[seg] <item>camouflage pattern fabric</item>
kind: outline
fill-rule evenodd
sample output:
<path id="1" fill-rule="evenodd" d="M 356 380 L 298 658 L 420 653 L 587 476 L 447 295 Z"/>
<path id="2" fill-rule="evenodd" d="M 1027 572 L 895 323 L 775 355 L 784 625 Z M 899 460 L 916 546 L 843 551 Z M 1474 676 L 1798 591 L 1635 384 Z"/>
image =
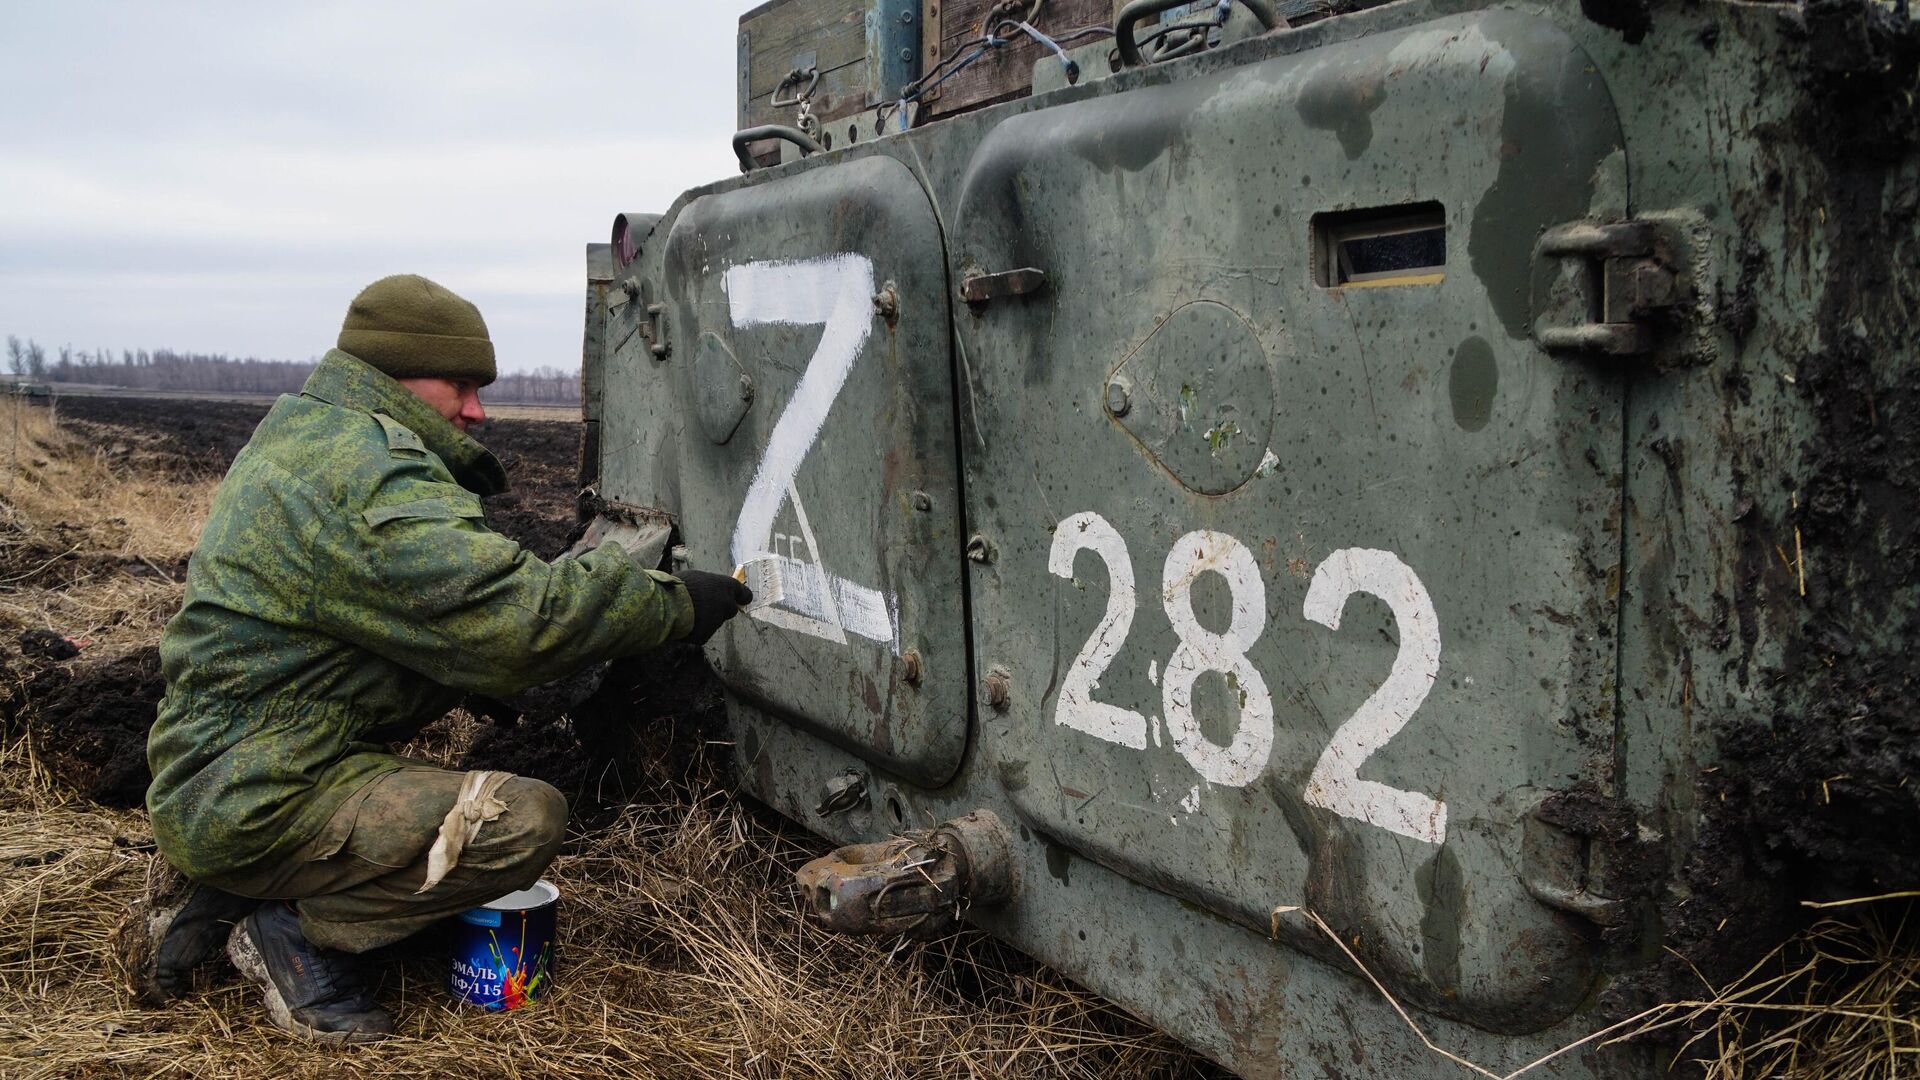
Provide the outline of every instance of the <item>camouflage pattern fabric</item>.
<path id="1" fill-rule="evenodd" d="M 412 764 L 380 775 L 344 800 L 314 838 L 285 858 L 262 864 L 250 873 L 229 878 L 223 887 L 244 896 L 295 900 L 303 934 L 312 945 L 358 953 L 397 942 L 443 919 L 534 884 L 552 861 L 564 840 L 567 815 L 565 798 L 553 787 L 536 779 L 512 776 L 497 791 L 504 810 L 481 827 L 447 875 L 428 889 L 420 889 L 429 875 L 429 851 L 468 774 Z"/>
<path id="2" fill-rule="evenodd" d="M 480 499 L 506 486 L 500 462 L 403 386 L 346 353 L 332 349 L 298 395 L 280 398 L 230 467 L 190 562 L 183 607 L 165 629 L 160 650 L 168 687 L 148 742 L 154 780 L 146 798 L 159 848 L 183 873 L 211 884 L 244 880 L 311 843 L 347 798 L 384 773 L 412 764 L 378 744 L 404 738 L 446 712 L 467 690 L 502 696 L 690 633 L 694 611 L 679 579 L 640 567 L 615 544 L 547 564 L 485 526 Z"/>

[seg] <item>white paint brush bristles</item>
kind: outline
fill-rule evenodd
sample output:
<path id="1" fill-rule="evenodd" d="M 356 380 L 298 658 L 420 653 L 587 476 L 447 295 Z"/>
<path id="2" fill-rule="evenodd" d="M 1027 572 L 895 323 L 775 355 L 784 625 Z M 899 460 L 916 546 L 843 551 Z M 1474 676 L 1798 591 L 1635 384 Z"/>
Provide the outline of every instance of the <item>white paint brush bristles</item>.
<path id="1" fill-rule="evenodd" d="M 753 592 L 753 599 L 741 609 L 750 612 L 779 603 L 784 597 L 781 561 L 778 556 L 766 555 L 749 561 L 736 568 L 733 573 L 735 579 L 745 584 Z"/>

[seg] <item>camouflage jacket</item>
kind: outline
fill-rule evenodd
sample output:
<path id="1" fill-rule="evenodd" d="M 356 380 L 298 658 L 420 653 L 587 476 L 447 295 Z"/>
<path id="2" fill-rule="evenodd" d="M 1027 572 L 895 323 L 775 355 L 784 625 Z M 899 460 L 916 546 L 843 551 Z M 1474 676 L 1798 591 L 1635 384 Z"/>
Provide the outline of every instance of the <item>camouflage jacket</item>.
<path id="1" fill-rule="evenodd" d="M 692 605 L 677 578 L 641 568 L 611 543 L 577 558 L 544 562 L 484 525 L 480 496 L 505 489 L 500 462 L 397 382 L 344 352 L 328 353 L 298 396 L 281 396 L 236 459 L 217 493 L 189 565 L 183 608 L 165 627 L 160 650 L 168 688 L 147 746 L 154 779 L 146 797 L 159 849 L 188 876 L 211 882 L 299 850 L 353 791 L 404 762 L 377 744 L 406 737 L 448 710 L 468 690 L 499 696 L 560 677 L 595 662 L 644 650 L 692 630 Z"/>

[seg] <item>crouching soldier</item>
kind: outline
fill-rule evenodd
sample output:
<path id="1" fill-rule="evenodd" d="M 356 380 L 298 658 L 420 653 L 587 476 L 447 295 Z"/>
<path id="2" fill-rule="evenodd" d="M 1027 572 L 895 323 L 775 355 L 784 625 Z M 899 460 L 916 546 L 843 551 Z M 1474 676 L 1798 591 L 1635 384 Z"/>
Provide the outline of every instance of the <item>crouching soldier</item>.
<path id="1" fill-rule="evenodd" d="M 567 806 L 553 786 L 499 772 L 449 772 L 384 751 L 444 714 L 468 691 L 501 696 L 673 640 L 703 642 L 751 596 L 730 576 L 693 571 L 674 577 L 637 565 L 616 543 L 548 564 L 484 525 L 480 498 L 504 489 L 502 465 L 464 431 L 485 417 L 476 392 L 495 377 L 494 349 L 477 308 L 431 281 L 410 274 L 376 281 L 352 302 L 339 338 L 297 396 L 282 396 L 231 465 L 191 559 L 182 610 L 167 624 L 160 648 L 168 688 L 148 742 L 153 778 L 147 800 L 159 853 L 147 891 L 116 930 L 115 952 L 136 998 L 158 1004 L 188 988 L 191 968 L 225 946 L 237 968 L 260 987 L 275 1025 L 332 1044 L 374 1040 L 392 1032 L 392 1021 L 353 966 L 352 955 L 400 940 L 444 917 L 533 884 L 559 851 Z"/>

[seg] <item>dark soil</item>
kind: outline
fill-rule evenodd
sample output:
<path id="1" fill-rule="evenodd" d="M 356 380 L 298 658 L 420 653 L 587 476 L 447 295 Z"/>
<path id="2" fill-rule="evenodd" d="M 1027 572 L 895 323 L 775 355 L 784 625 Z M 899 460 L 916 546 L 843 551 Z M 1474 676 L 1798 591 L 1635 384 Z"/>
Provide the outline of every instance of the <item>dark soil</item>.
<path id="1" fill-rule="evenodd" d="M 1914 238 L 1920 191 L 1905 165 L 1920 143 L 1910 104 L 1920 70 L 1920 32 L 1871 6 L 1820 0 L 1805 9 L 1814 63 L 1802 129 L 1823 160 L 1832 252 L 1818 316 L 1821 347 L 1799 358 L 1794 384 L 1805 395 L 1819 428 L 1802 448 L 1811 474 L 1791 523 L 1806 546 L 1806 610 L 1776 679 L 1800 688 L 1794 708 L 1729 735 L 1728 794 L 1753 822 L 1769 823 L 1758 836 L 1764 867 L 1797 874 L 1817 892 L 1855 894 L 1920 883 L 1920 749 L 1920 658 L 1913 652 L 1920 621 L 1910 596 L 1920 552 L 1920 375 L 1908 356 L 1879 355 L 1868 343 L 1912 341 L 1908 306 L 1920 292 L 1920 245 Z"/>
<path id="2" fill-rule="evenodd" d="M 710 776 L 715 762 L 706 752 L 723 719 L 720 690 L 697 647 L 670 645 L 644 655 L 624 659 L 506 702 L 470 697 L 467 708 L 493 724 L 474 740 L 460 767 L 501 769 L 545 780 L 573 797 L 576 812 L 588 815 L 683 784 L 696 775 Z M 576 705 L 569 695 L 590 690 Z"/>
<path id="3" fill-rule="evenodd" d="M 492 420 L 473 429 L 471 434 L 501 460 L 511 484 L 507 492 L 484 500 L 490 527 L 516 540 L 539 557 L 550 560 L 565 551 L 577 536 L 575 483 L 581 426 L 576 422 L 509 420 Z"/>
<path id="4" fill-rule="evenodd" d="M 707 729 L 719 716 L 719 694 L 697 650 L 671 646 L 649 655 L 601 666 L 505 701 L 471 698 L 468 709 L 489 722 L 456 764 L 463 768 L 500 768 L 546 780 L 572 795 L 581 809 L 616 805 L 631 794 L 676 783 L 703 757 Z M 0 704 L 0 718 L 32 724 L 42 761 L 56 777 L 91 800 L 115 807 L 139 806 L 150 778 L 145 759 L 146 737 L 164 690 L 156 648 L 106 662 L 55 662 L 59 635 L 34 635 L 14 662 L 11 700 Z M 222 475 L 271 403 L 76 396 L 59 401 L 62 423 L 85 434 L 126 468 L 199 476 Z M 495 420 L 472 432 L 500 458 L 510 478 L 510 491 L 486 500 L 489 524 L 545 559 L 561 554 L 576 536 L 576 475 L 580 425 L 571 421 Z M 15 574 L 52 559 L 64 582 L 78 581 L 94 569 L 55 551 L 14 544 L 2 569 Z M 112 558 L 112 570 L 184 579 L 185 564 L 136 558 Z"/>
<path id="5" fill-rule="evenodd" d="M 1920 300 L 1920 194 L 1908 165 L 1920 141 L 1910 104 L 1920 77 L 1920 31 L 1873 5 L 1843 0 L 1815 0 L 1804 8 L 1809 61 L 1793 75 L 1808 93 L 1794 137 L 1816 150 L 1823 172 L 1817 179 L 1831 250 L 1817 315 L 1818 347 L 1798 357 L 1792 385 L 1804 395 L 1817 429 L 1800 448 L 1805 472 L 1782 477 L 1771 447 L 1738 464 L 1740 481 L 1750 493 L 1781 484 L 1803 493 L 1784 520 L 1766 520 L 1749 495 L 1740 521 L 1754 539 L 1743 550 L 1734 608 L 1749 649 L 1761 618 L 1792 612 L 1783 663 L 1753 676 L 1762 686 L 1781 687 L 1779 709 L 1740 720 L 1720 733 L 1721 764 L 1705 781 L 1700 799 L 1708 818 L 1679 873 L 1683 886 L 1660 912 L 1671 954 L 1665 987 L 1649 985 L 1654 996 L 1685 996 L 1705 978 L 1724 980 L 1808 920 L 1790 901 L 1873 895 L 1920 886 L 1920 676 L 1920 618 L 1912 599 L 1920 542 L 1920 380 L 1910 349 L 1891 352 L 1872 345 L 1913 341 L 1909 313 Z M 1795 534 L 1804 547 L 1805 596 L 1771 564 L 1776 552 L 1759 538 Z M 1737 337 L 1752 327 L 1752 311 L 1734 304 Z M 1776 196 L 1789 165 L 1780 165 L 1766 185 Z M 1743 282 L 1758 272 L 1757 254 L 1742 259 Z"/>
<path id="6" fill-rule="evenodd" d="M 174 475 L 222 475 L 271 406 L 271 401 L 212 401 L 99 396 L 62 397 L 57 406 L 62 422 L 86 436 L 108 457 L 127 466 Z M 580 432 L 579 423 L 547 420 L 492 420 L 473 429 L 472 435 L 500 458 L 509 478 L 509 492 L 486 500 L 489 524 L 543 558 L 552 558 L 569 547 L 574 529 L 575 479 Z"/>
<path id="7" fill-rule="evenodd" d="M 1581 0 L 1581 8 L 1584 15 L 1597 24 L 1619 31 L 1628 44 L 1638 44 L 1653 26 L 1649 0 Z"/>
<path id="8" fill-rule="evenodd" d="M 268 401 L 215 401 L 99 396 L 62 396 L 56 406 L 61 425 L 85 435 L 112 461 L 165 474 L 222 475 L 272 404 Z"/>
<path id="9" fill-rule="evenodd" d="M 80 654 L 80 647 L 69 639 L 52 631 L 35 629 L 24 632 L 19 636 L 18 642 L 22 655 L 35 660 L 62 661 L 73 659 Z"/>
<path id="10" fill-rule="evenodd" d="M 26 715 L 35 733 L 34 747 L 42 764 L 57 778 L 93 802 L 124 809 L 142 805 L 150 778 L 146 758 L 146 738 L 164 690 L 157 647 L 150 647 L 107 662 L 60 664 L 30 673 L 6 719 L 12 722 L 22 702 L 31 707 Z"/>
<path id="11" fill-rule="evenodd" d="M 45 538 L 13 543 L 0 547 L 0 577 L 10 581 L 29 581 L 34 586 L 53 589 L 63 588 L 112 576 L 155 578 L 184 582 L 188 560 L 184 557 L 172 558 L 76 551 L 73 545 L 58 540 L 64 530 L 56 528 L 48 533 L 55 541 L 49 544 Z"/>

